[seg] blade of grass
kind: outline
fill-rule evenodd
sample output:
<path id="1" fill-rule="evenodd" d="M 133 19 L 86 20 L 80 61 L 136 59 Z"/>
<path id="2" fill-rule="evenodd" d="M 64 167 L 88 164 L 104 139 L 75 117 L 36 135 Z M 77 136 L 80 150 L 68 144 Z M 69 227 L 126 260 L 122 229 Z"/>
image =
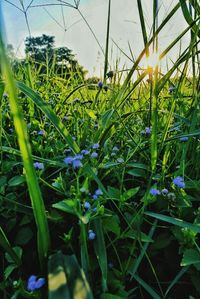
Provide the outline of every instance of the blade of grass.
<path id="1" fill-rule="evenodd" d="M 161 297 L 155 292 L 153 288 L 152 288 L 143 280 L 138 276 L 135 273 L 133 276 L 136 281 L 151 295 L 153 299 L 161 299 Z"/>
<path id="2" fill-rule="evenodd" d="M 170 284 L 166 291 L 164 295 L 165 297 L 166 298 L 170 291 L 181 277 L 188 271 L 189 267 L 189 266 L 182 268 L 177 274 Z"/>
<path id="3" fill-rule="evenodd" d="M 177 218 L 175 218 L 161 214 L 156 213 L 152 212 L 145 212 L 144 214 L 157 219 L 163 221 L 180 227 L 189 229 L 195 231 L 196 233 L 200 233 L 200 226 L 196 225 L 193 224 L 182 220 Z"/>
<path id="4" fill-rule="evenodd" d="M 110 17 L 111 7 L 111 0 L 109 0 L 108 7 L 108 11 L 107 26 L 106 42 L 105 52 L 105 56 L 104 69 L 104 84 L 106 80 L 106 76 L 108 68 L 108 56 L 109 46 L 109 42 L 110 26 L 110 19 L 111 15 Z"/>
<path id="5" fill-rule="evenodd" d="M 13 249 L 10 244 L 2 228 L 0 226 L 0 244 L 2 247 L 10 256 L 17 265 L 20 266 L 21 262 L 21 261 L 14 250 Z"/>
<path id="6" fill-rule="evenodd" d="M 20 106 L 17 99 L 17 95 L 15 83 L 12 74 L 11 70 L 5 51 L 5 47 L 4 47 L 2 31 L 0 31 L 0 60 L 2 71 L 4 75 L 8 90 L 9 96 L 10 109 L 13 116 L 14 124 L 21 153 L 25 171 L 26 179 L 33 208 L 36 223 L 38 232 L 37 237 L 38 253 L 41 264 L 47 256 L 50 244 L 49 230 L 46 216 L 44 203 L 42 197 L 36 175 L 32 160 L 31 149 L 27 134 L 26 127 Z M 0 13 L 1 16 L 1 10 Z"/>
<path id="7" fill-rule="evenodd" d="M 80 150 L 78 146 L 71 136 L 68 132 L 66 128 L 62 123 L 61 121 L 53 111 L 43 99 L 34 91 L 21 82 L 17 82 L 17 84 L 18 88 L 32 100 L 48 118 L 52 123 L 57 130 L 66 141 L 71 148 L 75 153 L 79 152 Z"/>

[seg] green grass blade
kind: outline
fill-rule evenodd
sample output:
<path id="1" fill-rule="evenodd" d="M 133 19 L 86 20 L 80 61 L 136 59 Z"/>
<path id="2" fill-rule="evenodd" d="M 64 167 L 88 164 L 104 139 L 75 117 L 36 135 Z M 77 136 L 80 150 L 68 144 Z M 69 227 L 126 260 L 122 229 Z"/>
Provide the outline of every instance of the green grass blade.
<path id="1" fill-rule="evenodd" d="M 184 0 L 179 0 L 181 6 L 182 12 L 186 21 L 191 27 L 194 32 L 198 31 L 199 32 L 198 34 L 200 38 L 200 27 L 197 25 L 192 25 L 193 23 L 193 19 L 190 13 L 186 3 Z"/>
<path id="2" fill-rule="evenodd" d="M 137 0 L 138 11 L 139 13 L 140 21 L 142 32 L 144 44 L 145 50 L 146 48 L 146 54 L 148 58 L 149 54 L 148 42 L 146 28 L 144 18 L 142 5 L 141 0 Z"/>
<path id="3" fill-rule="evenodd" d="M 53 111 L 43 99 L 34 91 L 30 88 L 28 87 L 24 84 L 20 82 L 17 82 L 17 85 L 20 90 L 30 98 L 49 119 L 60 134 L 66 141 L 71 148 L 75 153 L 79 152 L 80 150 L 78 146 L 71 136 L 68 132 L 64 125 L 63 125 L 61 121 Z"/>
<path id="4" fill-rule="evenodd" d="M 25 124 L 20 106 L 17 99 L 17 95 L 15 83 L 12 74 L 10 66 L 6 55 L 1 32 L 0 35 L 0 62 L 7 86 L 9 97 L 10 109 L 13 116 L 14 124 L 20 149 L 25 171 L 26 179 L 33 209 L 38 232 L 37 236 L 38 238 L 38 252 L 41 263 L 47 255 L 49 248 L 50 241 L 49 234 L 48 226 L 44 204 L 35 172 L 33 165 L 32 157 L 31 153 L 31 149 Z"/>
<path id="5" fill-rule="evenodd" d="M 0 226 L 0 244 L 3 249 L 7 252 L 16 264 L 17 265 L 19 266 L 21 263 L 21 261 L 14 250 L 12 248 L 2 228 Z"/>
<path id="6" fill-rule="evenodd" d="M 182 268 L 177 274 L 170 284 L 165 293 L 165 299 L 166 297 L 169 293 L 170 291 L 182 276 L 188 271 L 189 267 L 189 266 Z"/>
<path id="7" fill-rule="evenodd" d="M 196 225 L 193 224 L 182 220 L 177 218 L 175 218 L 161 214 L 156 213 L 152 212 L 145 212 L 144 214 L 157 219 L 163 221 L 180 227 L 189 229 L 195 231 L 196 233 L 200 233 L 200 226 Z"/>
<path id="8" fill-rule="evenodd" d="M 151 295 L 153 299 L 161 299 L 161 298 L 147 283 L 138 276 L 135 273 L 133 276 L 136 281 Z"/>
<path id="9" fill-rule="evenodd" d="M 107 256 L 105 244 L 104 236 L 103 232 L 102 223 L 100 219 L 96 219 L 94 222 L 94 227 L 96 234 L 96 239 L 94 243 L 95 250 L 98 261 L 101 269 L 102 275 L 102 286 L 103 292 L 106 292 L 107 290 L 107 264 L 108 264 L 107 260 Z"/>
<path id="10" fill-rule="evenodd" d="M 111 10 L 111 0 L 109 0 L 108 9 L 107 27 L 106 42 L 105 55 L 104 70 L 104 83 L 106 79 L 106 76 L 108 68 L 108 56 L 109 46 L 109 42 L 110 26 L 110 20 L 111 14 L 110 16 Z"/>

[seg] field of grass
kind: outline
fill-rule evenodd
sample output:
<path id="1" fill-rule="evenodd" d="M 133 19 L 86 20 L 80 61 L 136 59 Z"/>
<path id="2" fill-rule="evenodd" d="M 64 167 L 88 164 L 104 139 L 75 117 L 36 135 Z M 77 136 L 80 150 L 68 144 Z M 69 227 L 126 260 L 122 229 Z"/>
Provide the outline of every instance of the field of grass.
<path id="1" fill-rule="evenodd" d="M 111 0 L 108 0 L 107 31 L 105 35 L 105 59 L 103 77 L 98 84 L 90 84 L 77 72 L 59 75 L 44 62 L 42 70 L 33 60 L 14 68 L 7 56 L 1 29 L 0 42 L 0 194 L 0 252 L 1 260 L 0 299 L 47 298 L 52 299 L 83 298 L 118 299 L 122 298 L 189 299 L 200 298 L 200 210 L 199 206 L 200 194 L 200 55 L 199 47 L 200 27 L 200 6 L 197 0 L 179 0 L 158 26 L 158 1 L 152 1 L 154 12 L 151 37 L 147 36 L 142 1 L 137 0 L 140 28 L 143 34 L 144 49 L 128 71 L 110 69 L 109 61 L 110 19 Z M 179 9 L 187 23 L 185 30 L 170 43 L 160 55 L 159 59 L 164 59 L 170 50 L 179 43 L 184 35 L 189 33 L 191 37 L 187 46 L 169 70 L 160 70 L 159 64 L 144 69 L 139 66 L 143 58 L 157 52 L 159 34 Z M 79 1 L 74 1 L 78 8 Z"/>

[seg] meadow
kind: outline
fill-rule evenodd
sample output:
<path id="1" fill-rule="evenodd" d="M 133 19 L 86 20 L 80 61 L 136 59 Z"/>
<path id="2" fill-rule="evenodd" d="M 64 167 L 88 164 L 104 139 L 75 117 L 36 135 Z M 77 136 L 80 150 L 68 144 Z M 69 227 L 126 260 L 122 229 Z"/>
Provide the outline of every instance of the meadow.
<path id="1" fill-rule="evenodd" d="M 111 67 L 109 62 L 110 40 L 110 28 L 112 1 L 108 0 L 107 29 L 105 33 L 104 62 L 103 76 L 98 81 L 85 79 L 84 72 L 77 65 L 66 68 L 65 61 L 57 69 L 54 56 L 50 65 L 47 57 L 39 62 L 28 56 L 23 62 L 13 61 L 8 54 L 4 42 L 2 24 L 0 38 L 0 201 L 0 257 L 0 299 L 44 298 L 55 299 L 73 298 L 82 299 L 100 298 L 105 299 L 135 298 L 176 299 L 200 299 L 200 210 L 199 206 L 200 194 L 200 62 L 199 40 L 200 34 L 200 6 L 197 0 L 178 0 L 158 25 L 157 19 L 159 14 L 158 1 L 152 1 L 154 11 L 151 36 L 147 34 L 142 1 L 137 1 L 144 48 L 138 57 L 128 56 L 133 66 L 129 69 L 118 69 L 118 65 Z M 186 21 L 186 28 L 158 55 L 159 34 L 179 10 Z M 190 37 L 189 42 L 169 69 L 161 70 L 159 64 L 187 33 Z M 142 58 L 157 55 L 157 64 L 141 67 Z M 80 1 L 74 1 L 74 9 L 78 10 Z"/>

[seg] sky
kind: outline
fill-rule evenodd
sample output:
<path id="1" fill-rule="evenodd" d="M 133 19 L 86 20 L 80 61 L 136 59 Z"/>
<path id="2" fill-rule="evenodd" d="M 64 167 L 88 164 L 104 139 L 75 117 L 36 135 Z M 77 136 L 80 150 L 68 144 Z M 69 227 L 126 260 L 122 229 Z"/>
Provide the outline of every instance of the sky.
<path id="1" fill-rule="evenodd" d="M 52 4 L 52 6 L 38 7 L 30 7 L 27 12 L 28 20 L 32 36 L 38 36 L 42 34 L 53 35 L 55 36 L 56 47 L 65 46 L 72 50 L 80 64 L 88 71 L 89 76 L 97 75 L 101 77 L 103 73 L 103 66 L 104 56 L 99 45 L 78 10 L 67 6 L 53 5 L 58 4 L 58 0 L 34 0 L 32 6 L 47 4 Z M 116 61 L 119 68 L 129 68 L 132 63 L 127 57 L 131 57 L 132 53 L 135 59 L 143 48 L 143 41 L 136 0 L 111 0 L 111 11 L 109 63 L 110 69 L 116 69 Z M 24 57 L 24 40 L 29 34 L 25 20 L 24 15 L 15 5 L 21 8 L 20 4 L 20 0 L 1 0 L 6 32 L 7 42 L 14 46 L 17 57 Z M 102 48 L 105 48 L 106 31 L 108 4 L 108 0 L 80 0 L 79 9 L 91 28 Z M 159 35 L 159 52 L 162 52 L 187 26 L 180 10 L 170 21 L 166 27 Z M 152 13 L 153 0 L 141 0 L 142 3 L 147 30 L 149 37 L 152 29 Z M 177 4 L 178 0 L 158 0 L 159 6 L 159 15 L 158 22 L 160 24 L 169 11 Z M 168 62 L 170 65 L 170 58 L 173 62 L 179 54 L 180 46 L 180 42 L 168 56 Z M 182 39 L 181 47 L 185 48 L 189 41 L 189 34 Z M 23 0 L 24 6 L 27 7 L 32 0 Z M 74 0 L 64 0 L 70 4 L 74 4 Z M 127 54 L 125 56 L 122 51 Z M 163 67 L 165 68 L 166 61 Z"/>

